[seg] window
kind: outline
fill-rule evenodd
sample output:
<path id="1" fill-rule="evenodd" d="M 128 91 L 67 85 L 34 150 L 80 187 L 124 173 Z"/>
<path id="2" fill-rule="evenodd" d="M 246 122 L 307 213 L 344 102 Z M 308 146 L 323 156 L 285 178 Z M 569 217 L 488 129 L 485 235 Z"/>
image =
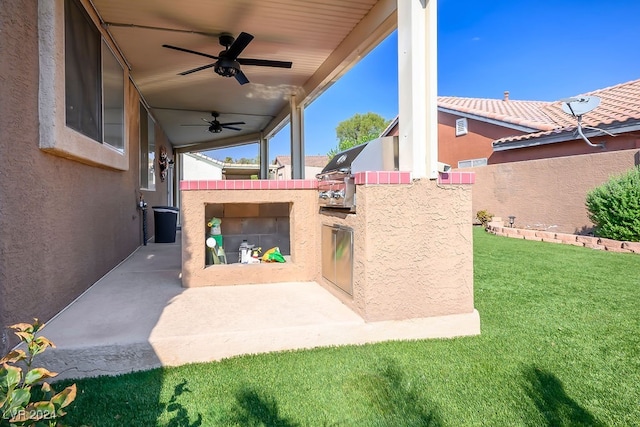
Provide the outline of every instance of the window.
<path id="1" fill-rule="evenodd" d="M 39 65 L 38 94 L 39 148 L 47 153 L 91 165 L 122 171 L 129 170 L 129 134 L 126 129 L 131 115 L 138 116 L 138 111 L 128 112 L 125 107 L 131 88 L 129 82 L 128 70 L 118 52 L 92 8 L 82 6 L 91 2 L 83 0 L 47 0 L 37 2 L 38 20 L 38 55 Z"/>
<path id="2" fill-rule="evenodd" d="M 149 190 L 155 190 L 155 123 L 142 103 L 140 103 L 140 108 L 139 112 L 140 116 L 140 187 Z"/>
<path id="3" fill-rule="evenodd" d="M 100 143 L 105 143 L 120 151 L 124 151 L 124 71 L 117 58 L 102 38 L 101 34 L 77 0 L 66 0 L 65 5 L 65 114 L 67 126 Z"/>
<path id="4" fill-rule="evenodd" d="M 461 118 L 456 120 L 456 131 L 455 135 L 458 136 L 466 135 L 468 132 L 468 126 L 467 119 L 465 118 Z"/>
<path id="5" fill-rule="evenodd" d="M 458 164 L 458 168 L 465 168 L 481 166 L 486 166 L 487 164 L 487 158 L 478 158 L 480 159 L 475 159 L 459 161 Z"/>

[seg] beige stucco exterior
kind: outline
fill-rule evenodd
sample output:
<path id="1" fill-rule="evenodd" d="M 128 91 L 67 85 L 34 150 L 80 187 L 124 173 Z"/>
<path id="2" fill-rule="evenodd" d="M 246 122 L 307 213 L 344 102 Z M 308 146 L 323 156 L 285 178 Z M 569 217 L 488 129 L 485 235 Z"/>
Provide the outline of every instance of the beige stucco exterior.
<path id="1" fill-rule="evenodd" d="M 64 110 L 47 110 L 39 101 L 39 81 L 42 64 L 39 58 L 38 27 L 38 1 L 9 0 L 2 2 L 0 58 L 0 156 L 3 165 L 0 169 L 0 294 L 0 325 L 29 321 L 35 316 L 46 322 L 142 243 L 140 212 L 136 207 L 139 194 L 138 94 L 131 85 L 128 90 L 126 127 L 128 137 L 125 167 L 117 169 L 94 166 L 51 154 L 40 148 L 42 136 L 38 125 L 41 117 L 64 114 Z M 148 205 L 167 204 L 167 183 L 157 183 L 155 191 L 144 192 Z M 157 127 L 157 147 L 167 142 Z M 153 213 L 149 214 L 150 237 L 153 233 Z M 50 120 L 59 124 L 59 115 Z M 60 138 L 60 132 L 48 137 Z"/>
<path id="2" fill-rule="evenodd" d="M 596 153 L 498 164 L 470 169 L 476 172 L 476 182 L 473 188 L 473 215 L 480 210 L 487 210 L 505 221 L 510 214 L 516 217 L 515 224 L 518 228 L 528 228 L 568 233 L 589 232 L 593 225 L 588 218 L 585 203 L 588 191 L 606 182 L 609 177 L 622 174 L 640 163 L 640 155 L 638 149 L 626 150 Z"/>
<path id="3" fill-rule="evenodd" d="M 354 228 L 354 271 L 353 298 L 320 277 L 318 281 L 368 321 L 420 318 L 473 312 L 473 254 L 471 229 L 465 213 L 471 213 L 471 186 L 438 187 L 435 181 L 420 180 L 408 185 L 360 185 L 357 190 L 357 213 L 346 217 L 319 215 L 319 223 L 335 223 Z"/>
<path id="4" fill-rule="evenodd" d="M 187 287 L 299 281 L 317 281 L 367 321 L 393 320 L 473 313 L 473 252 L 470 222 L 471 208 L 471 187 L 466 185 L 440 187 L 432 180 L 419 180 L 407 185 L 359 185 L 357 191 L 357 210 L 356 214 L 337 211 L 322 212 L 318 207 L 316 190 L 201 190 L 183 191 L 182 205 L 183 285 Z M 292 250 L 290 263 L 249 265 L 238 264 L 205 266 L 205 204 L 210 203 L 262 203 L 267 202 L 291 202 L 290 225 Z M 353 296 L 349 295 L 322 277 L 321 262 L 321 228 L 323 224 L 346 226 L 354 230 Z"/>

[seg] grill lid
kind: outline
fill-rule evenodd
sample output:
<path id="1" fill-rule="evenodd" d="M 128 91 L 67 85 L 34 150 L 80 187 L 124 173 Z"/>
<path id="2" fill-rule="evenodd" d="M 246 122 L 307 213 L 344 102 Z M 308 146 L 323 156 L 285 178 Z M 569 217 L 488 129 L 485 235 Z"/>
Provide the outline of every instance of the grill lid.
<path id="1" fill-rule="evenodd" d="M 351 165 L 354 160 L 361 152 L 365 147 L 368 143 L 363 143 L 365 144 L 358 145 L 338 153 L 333 157 L 320 173 L 321 174 L 325 174 L 333 172 L 341 172 L 347 174 L 349 174 L 351 170 Z"/>
<path id="2" fill-rule="evenodd" d="M 397 171 L 399 164 L 399 156 L 398 137 L 394 136 L 392 137 L 381 137 L 343 151 L 336 154 L 320 173 L 316 177 L 341 174 L 346 175 L 352 175 L 359 172 L 366 171 Z"/>

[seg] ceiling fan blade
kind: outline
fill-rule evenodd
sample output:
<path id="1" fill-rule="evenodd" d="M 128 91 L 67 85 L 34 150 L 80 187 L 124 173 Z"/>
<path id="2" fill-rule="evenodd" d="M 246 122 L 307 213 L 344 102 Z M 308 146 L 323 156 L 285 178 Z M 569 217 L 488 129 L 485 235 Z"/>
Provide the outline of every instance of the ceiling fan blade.
<path id="1" fill-rule="evenodd" d="M 222 125 L 223 128 L 231 130 L 239 131 L 243 130 L 242 129 L 234 127 Z"/>
<path id="2" fill-rule="evenodd" d="M 180 51 L 184 52 L 198 55 L 213 59 L 219 59 L 219 57 L 187 49 L 175 46 L 164 44 L 161 46 L 163 47 Z"/>
<path id="3" fill-rule="evenodd" d="M 249 81 L 245 74 L 240 70 L 239 69 L 237 73 L 235 76 L 236 79 L 240 85 L 245 85 L 243 84 L 249 83 Z"/>
<path id="4" fill-rule="evenodd" d="M 207 65 L 189 70 L 179 73 L 179 75 L 185 75 L 189 74 L 206 69 L 211 68 L 215 66 L 215 64 L 209 64 Z"/>
<path id="5" fill-rule="evenodd" d="M 210 125 L 212 124 L 212 121 L 208 120 L 204 118 L 201 118 L 201 120 Z"/>
<path id="6" fill-rule="evenodd" d="M 253 40 L 254 36 L 245 32 L 241 32 L 227 51 L 227 57 L 233 60 L 235 60 L 251 41 Z"/>
<path id="7" fill-rule="evenodd" d="M 236 61 L 242 65 L 259 66 L 271 67 L 286 68 L 292 68 L 292 62 L 282 61 L 277 61 L 257 59 L 242 58 L 238 58 Z"/>
<path id="8" fill-rule="evenodd" d="M 182 124 L 179 126 L 197 126 L 199 127 L 204 126 L 208 126 L 205 124 Z"/>
<path id="9" fill-rule="evenodd" d="M 247 124 L 244 122 L 229 122 L 225 123 L 221 123 L 221 126 L 225 126 L 232 125 L 230 126 L 239 125 Z"/>

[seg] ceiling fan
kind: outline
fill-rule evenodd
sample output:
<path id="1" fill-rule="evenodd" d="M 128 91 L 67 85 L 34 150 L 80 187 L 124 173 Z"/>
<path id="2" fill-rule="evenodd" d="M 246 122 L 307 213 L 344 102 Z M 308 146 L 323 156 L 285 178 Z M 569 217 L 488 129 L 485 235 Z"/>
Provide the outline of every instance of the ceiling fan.
<path id="1" fill-rule="evenodd" d="M 224 33 L 219 36 L 219 43 L 226 48 L 216 56 L 203 53 L 180 47 L 165 44 L 161 45 L 166 48 L 172 49 L 202 56 L 216 60 L 216 62 L 179 73 L 179 75 L 184 75 L 210 68 L 214 68 L 214 71 L 218 74 L 225 77 L 235 77 L 239 84 L 243 85 L 250 82 L 242 71 L 239 65 L 247 65 L 286 68 L 291 68 L 292 62 L 277 61 L 260 59 L 237 58 L 252 40 L 254 36 L 242 31 L 236 39 L 230 34 Z"/>
<path id="2" fill-rule="evenodd" d="M 245 122 L 236 122 L 220 123 L 217 118 L 221 115 L 215 111 L 211 113 L 213 120 L 209 120 L 202 118 L 203 121 L 207 123 L 209 127 L 208 131 L 212 133 L 220 133 L 224 129 L 234 130 L 237 131 L 241 131 L 241 129 L 234 126 L 245 124 Z M 185 124 L 184 126 L 206 126 L 199 124 Z"/>

